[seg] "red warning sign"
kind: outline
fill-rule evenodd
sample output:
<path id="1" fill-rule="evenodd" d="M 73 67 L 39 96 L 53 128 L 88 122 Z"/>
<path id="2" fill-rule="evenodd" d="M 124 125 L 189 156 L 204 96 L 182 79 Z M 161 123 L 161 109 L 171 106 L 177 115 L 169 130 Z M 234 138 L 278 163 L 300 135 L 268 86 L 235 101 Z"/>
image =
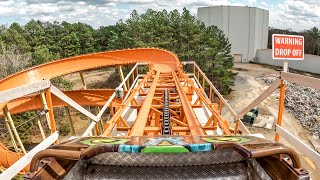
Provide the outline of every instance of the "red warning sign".
<path id="1" fill-rule="evenodd" d="M 273 59 L 277 59 L 294 60 L 303 60 L 304 58 L 304 37 L 302 36 L 289 35 L 279 34 L 273 34 L 272 39 L 272 55 Z"/>

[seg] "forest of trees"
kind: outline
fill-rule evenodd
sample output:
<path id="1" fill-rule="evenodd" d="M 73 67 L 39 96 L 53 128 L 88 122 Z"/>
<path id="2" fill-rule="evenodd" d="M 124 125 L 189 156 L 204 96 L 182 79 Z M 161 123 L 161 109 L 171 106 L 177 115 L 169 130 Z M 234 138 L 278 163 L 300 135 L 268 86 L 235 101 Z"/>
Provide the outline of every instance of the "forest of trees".
<path id="1" fill-rule="evenodd" d="M 201 23 L 185 8 L 181 14 L 176 10 L 168 12 L 166 10 L 160 11 L 148 10 L 143 14 L 139 14 L 134 10 L 129 19 L 125 21 L 119 20 L 115 25 L 103 26 L 97 29 L 92 28 L 90 25 L 83 23 L 53 22 L 44 22 L 32 20 L 24 25 L 14 23 L 9 26 L 0 25 L 0 78 L 2 78 L 26 68 L 54 60 L 82 54 L 119 49 L 142 47 L 160 47 L 171 51 L 177 54 L 181 60 L 186 61 L 191 60 L 197 62 L 206 74 L 214 83 L 221 92 L 225 94 L 230 93 L 230 88 L 233 84 L 234 75 L 230 70 L 233 65 L 233 58 L 230 53 L 231 46 L 228 40 L 223 33 L 215 26 L 206 27 Z M 320 55 L 320 32 L 318 28 L 314 28 L 300 32 L 270 28 L 269 31 L 269 48 L 271 48 L 271 36 L 274 33 L 299 34 L 305 36 L 305 53 L 311 54 Z"/>
<path id="2" fill-rule="evenodd" d="M 0 78 L 16 72 L 22 69 L 54 60 L 82 54 L 119 49 L 142 47 L 157 47 L 166 49 L 177 54 L 182 61 L 192 60 L 197 62 L 208 77 L 212 80 L 219 90 L 226 94 L 230 92 L 230 88 L 233 84 L 234 73 L 229 70 L 233 67 L 233 58 L 230 53 L 231 46 L 222 31 L 213 26 L 207 27 L 201 23 L 185 8 L 181 14 L 176 10 L 169 12 L 165 10 L 161 11 L 148 10 L 143 14 L 139 14 L 134 10 L 129 19 L 125 21 L 119 20 L 115 25 L 103 26 L 97 29 L 92 28 L 90 25 L 82 23 L 54 22 L 43 22 L 32 20 L 27 23 L 23 26 L 17 23 L 13 23 L 8 27 L 0 26 L 0 64 L 1 62 Z"/>

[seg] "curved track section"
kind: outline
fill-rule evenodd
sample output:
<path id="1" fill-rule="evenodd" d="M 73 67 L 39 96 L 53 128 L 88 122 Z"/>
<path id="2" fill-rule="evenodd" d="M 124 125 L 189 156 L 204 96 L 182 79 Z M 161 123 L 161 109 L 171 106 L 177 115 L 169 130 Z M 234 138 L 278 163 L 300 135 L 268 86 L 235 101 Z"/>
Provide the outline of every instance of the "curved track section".
<path id="1" fill-rule="evenodd" d="M 9 149 L 2 144 L 0 142 L 0 152 L 1 156 L 0 161 L 0 168 L 6 169 L 12 165 L 23 156 L 23 154 L 10 151 Z M 22 173 L 24 173 L 29 171 L 30 165 L 26 166 L 21 172 Z"/>
<path id="2" fill-rule="evenodd" d="M 177 56 L 171 52 L 165 50 L 154 48 L 137 48 L 139 49 L 118 50 L 114 51 L 110 51 L 85 55 L 73 57 L 55 61 L 37 66 L 30 68 L 7 77 L 7 78 L 0 80 L 0 91 L 6 90 L 27 84 L 34 83 L 40 81 L 44 79 L 51 79 L 62 75 L 84 70 L 102 67 L 115 65 L 132 64 L 139 62 L 146 62 L 154 64 L 158 64 L 157 69 L 161 71 L 168 71 L 170 72 L 172 68 L 176 69 L 179 65 L 179 60 Z"/>
<path id="3" fill-rule="evenodd" d="M 62 92 L 80 105 L 85 106 L 103 106 L 113 93 L 115 91 L 112 89 L 98 89 L 96 90 L 82 90 L 68 91 L 64 91 Z M 37 110 L 43 109 L 41 98 L 39 94 L 35 94 L 12 100 L 12 101 L 8 102 L 7 106 L 11 114 L 15 114 L 24 112 L 28 111 Z M 52 103 L 53 107 L 59 107 L 68 106 L 68 104 L 57 97 L 53 94 L 52 97 Z M 3 112 L 1 108 L 0 111 L 0 116 L 3 116 Z M 114 101 L 121 100 L 116 98 L 115 98 Z"/>
<path id="4" fill-rule="evenodd" d="M 110 51 L 79 56 L 58 60 L 30 68 L 12 75 L 0 80 L 0 92 L 28 84 L 37 82 L 46 79 L 51 79 L 63 75 L 71 73 L 95 68 L 118 65 L 134 64 L 140 62 L 145 62 L 153 64 L 156 64 L 156 70 L 164 72 L 171 72 L 172 68 L 177 69 L 179 65 L 179 60 L 177 56 L 171 52 L 162 49 L 154 48 L 136 48 L 138 49 L 133 49 Z M 113 94 L 114 90 L 108 89 L 104 89 L 102 90 L 87 90 L 65 91 L 65 94 L 79 104 L 85 106 L 103 106 L 108 99 Z M 7 105 L 11 114 L 15 114 L 27 111 L 42 109 L 43 108 L 40 96 L 38 95 L 31 95 L 13 100 L 7 103 Z M 0 167 L 5 169 L 11 166 L 15 162 L 22 157 L 22 154 L 12 152 L 0 143 L 0 152 L 1 156 L 0 161 Z M 52 103 L 54 107 L 68 106 L 67 104 L 55 96 L 53 94 L 52 99 Z M 22 172 L 28 171 L 29 167 L 28 165 Z M 0 112 L 0 116 L 4 116 L 1 108 Z"/>

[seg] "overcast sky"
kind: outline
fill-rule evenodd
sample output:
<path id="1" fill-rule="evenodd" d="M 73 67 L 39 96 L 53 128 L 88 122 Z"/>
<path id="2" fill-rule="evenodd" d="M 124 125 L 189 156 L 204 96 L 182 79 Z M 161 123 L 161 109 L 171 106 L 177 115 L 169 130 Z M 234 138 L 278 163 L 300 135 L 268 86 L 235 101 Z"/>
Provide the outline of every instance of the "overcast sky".
<path id="1" fill-rule="evenodd" d="M 0 0 L 0 24 L 10 25 L 13 22 L 17 22 L 23 24 L 32 19 L 37 19 L 43 21 L 53 21 L 84 22 L 89 24 L 96 28 L 100 26 L 113 24 L 120 19 L 127 19 L 134 8 L 140 13 L 144 12 L 148 9 L 161 10 L 165 9 L 168 11 L 175 9 L 181 11 L 184 6 L 195 15 L 198 7 L 221 5 L 230 5 L 259 7 L 270 11 L 270 26 L 272 27 L 296 30 L 309 29 L 315 26 L 320 28 L 320 0 L 90 0 L 86 1 L 82 0 Z"/>

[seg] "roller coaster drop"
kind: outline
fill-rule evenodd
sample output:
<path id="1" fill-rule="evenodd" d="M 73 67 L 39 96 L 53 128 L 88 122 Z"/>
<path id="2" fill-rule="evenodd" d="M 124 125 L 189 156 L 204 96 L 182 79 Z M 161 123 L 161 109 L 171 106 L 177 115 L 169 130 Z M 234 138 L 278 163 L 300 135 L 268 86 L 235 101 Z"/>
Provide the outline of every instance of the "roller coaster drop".
<path id="1" fill-rule="evenodd" d="M 20 171 L 25 174 L 24 179 L 205 179 L 218 179 L 222 178 L 237 179 L 309 179 L 308 172 L 302 168 L 298 154 L 293 150 L 277 142 L 268 140 L 251 135 L 239 119 L 250 107 L 255 106 L 258 102 L 251 104 L 238 115 L 232 109 L 197 65 L 193 62 L 180 62 L 175 54 L 161 49 L 151 48 L 141 48 L 106 52 L 86 55 L 60 60 L 34 67 L 10 76 L 0 81 L 0 106 L 2 110 L 0 116 L 3 116 L 16 150 L 20 149 L 24 153 L 13 153 L 3 146 L 0 150 L 0 165 L 7 170 L 0 174 L 0 178 L 10 178 Z M 88 89 L 62 92 L 50 83 L 50 79 L 66 74 L 107 66 L 118 66 L 122 82 L 117 89 L 102 89 L 98 90 Z M 10 115 L 33 110 L 43 110 L 52 134 L 30 152 L 26 154 Z M 91 119 L 91 123 L 82 136 L 59 144 L 53 111 L 53 107 L 66 107 L 71 106 Z M 223 106 L 235 117 L 235 126 L 231 127 L 226 119 L 222 115 Z M 121 65 L 135 65 L 125 78 L 122 72 Z M 283 80 L 278 80 L 270 88 L 265 98 L 281 84 Z M 108 107 L 112 116 L 104 123 L 102 117 Z M 97 113 L 93 114 L 82 106 L 97 106 Z M 146 74 L 141 74 L 140 66 L 146 66 L 148 70 Z M 188 66 L 193 72 L 188 74 L 183 69 Z"/>

